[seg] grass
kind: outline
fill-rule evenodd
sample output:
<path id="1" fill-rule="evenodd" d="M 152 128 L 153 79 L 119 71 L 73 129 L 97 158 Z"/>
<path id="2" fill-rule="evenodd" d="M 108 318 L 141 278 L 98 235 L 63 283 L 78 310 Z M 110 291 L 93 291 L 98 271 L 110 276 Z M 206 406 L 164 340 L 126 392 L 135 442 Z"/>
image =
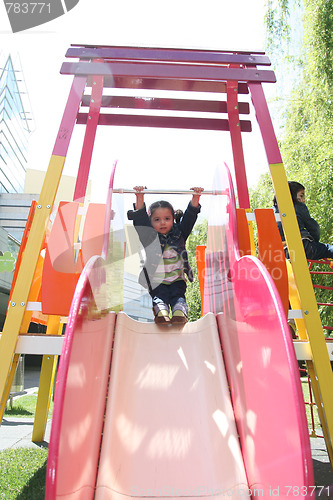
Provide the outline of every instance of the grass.
<path id="1" fill-rule="evenodd" d="M 304 400 L 305 404 L 306 415 L 308 423 L 309 432 L 311 435 L 312 426 L 311 409 L 311 405 L 306 403 L 310 403 L 310 390 L 309 386 L 308 379 L 307 377 L 302 377 L 301 380 L 302 387 Z M 321 434 L 322 434 L 321 426 L 319 417 L 316 405 L 312 405 L 313 411 L 314 429 Z M 314 398 L 312 395 L 312 399 L 314 403 Z"/>
<path id="2" fill-rule="evenodd" d="M 9 417 L 22 418 L 34 418 L 36 408 L 37 400 L 37 392 L 30 395 L 24 396 L 18 398 L 13 400 L 12 409 L 9 404 L 7 404 L 7 408 L 4 415 Z M 51 401 L 50 406 L 48 417 L 51 418 L 53 410 L 53 401 Z"/>
<path id="3" fill-rule="evenodd" d="M 47 448 L 42 448 L 38 449 L 32 448 L 19 448 L 15 449 L 8 449 L 0 451 L 0 500 L 40 500 L 44 499 L 45 493 L 46 464 L 48 452 Z"/>
<path id="4" fill-rule="evenodd" d="M 14 449 L 7 449 L 0 451 L 0 500 L 42 500 L 45 496 L 45 489 L 46 467 L 48 452 L 48 448 L 18 448 Z M 8 403 L 4 416 L 18 418 L 34 418 L 37 401 L 37 392 L 30 395 L 20 397 L 13 400 L 12 409 Z M 53 409 L 53 402 L 51 400 L 48 418 L 51 418 Z"/>

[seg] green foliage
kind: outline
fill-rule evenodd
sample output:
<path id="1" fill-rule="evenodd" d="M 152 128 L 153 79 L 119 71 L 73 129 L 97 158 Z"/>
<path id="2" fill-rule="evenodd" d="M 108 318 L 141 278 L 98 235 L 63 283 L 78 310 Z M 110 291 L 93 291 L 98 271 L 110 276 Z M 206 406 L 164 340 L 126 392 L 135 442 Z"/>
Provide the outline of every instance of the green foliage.
<path id="1" fill-rule="evenodd" d="M 0 452 L 0 500 L 40 500 L 44 499 L 45 493 L 46 464 L 48 452 L 46 448 L 37 449 L 33 448 L 19 448 L 15 449 L 5 449 Z"/>
<path id="2" fill-rule="evenodd" d="M 332 34 L 333 22 L 333 6 L 331 0 L 306 0 L 306 16 L 305 20 L 306 26 L 306 37 L 305 42 L 308 53 L 308 63 L 310 64 L 311 76 L 320 83 L 332 89 L 333 71 L 333 38 Z"/>
<path id="3" fill-rule="evenodd" d="M 266 6 L 265 21 L 267 38 L 266 42 L 271 52 L 279 47 L 282 42 L 286 40 L 289 41 L 290 34 L 289 13 L 289 4 L 288 0 L 267 0 Z"/>
<path id="4" fill-rule="evenodd" d="M 250 188 L 249 193 L 250 199 L 250 203 L 253 210 L 257 208 L 268 208 L 273 206 L 274 191 L 272 182 L 271 177 L 269 173 L 265 173 L 260 176 L 257 186 L 253 188 Z"/>
<path id="5" fill-rule="evenodd" d="M 196 247 L 199 245 L 206 245 L 208 223 L 206 219 L 202 222 L 197 224 L 187 240 L 187 248 L 189 263 L 192 269 L 194 278 L 193 282 L 188 284 L 186 294 L 186 298 L 189 308 L 189 321 L 194 321 L 200 318 L 201 314 L 201 303 L 200 288 L 199 284 L 196 260 Z"/>

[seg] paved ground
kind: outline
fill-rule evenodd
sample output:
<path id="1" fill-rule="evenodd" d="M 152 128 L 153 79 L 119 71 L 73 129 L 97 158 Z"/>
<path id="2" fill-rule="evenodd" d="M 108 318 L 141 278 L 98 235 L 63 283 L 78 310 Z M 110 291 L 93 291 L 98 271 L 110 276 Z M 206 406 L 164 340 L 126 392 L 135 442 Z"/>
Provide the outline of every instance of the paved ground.
<path id="1" fill-rule="evenodd" d="M 0 429 L 0 451 L 7 448 L 30 447 L 35 447 L 48 446 L 50 435 L 51 421 L 48 421 L 45 436 L 45 440 L 41 443 L 32 443 L 33 419 L 17 418 L 16 419 L 7 417 L 3 419 Z M 327 452 L 325 443 L 323 438 L 310 438 L 315 480 L 317 498 L 324 500 L 327 498 L 333 499 L 333 473 Z M 39 371 L 26 369 L 25 376 L 25 384 L 24 393 L 32 392 L 38 388 L 39 375 Z M 301 495 L 292 495 L 295 496 L 303 496 Z"/>
<path id="2" fill-rule="evenodd" d="M 4 417 L 0 429 L 0 450 L 8 448 L 48 446 L 50 435 L 51 423 L 50 419 L 47 423 L 44 441 L 43 443 L 33 443 L 32 441 L 33 419 L 29 418 L 20 418 Z M 24 389 L 23 393 L 14 395 L 15 398 L 24 395 L 32 394 L 34 392 L 38 390 L 39 378 L 39 369 L 34 368 L 30 369 L 26 369 L 24 379 Z"/>

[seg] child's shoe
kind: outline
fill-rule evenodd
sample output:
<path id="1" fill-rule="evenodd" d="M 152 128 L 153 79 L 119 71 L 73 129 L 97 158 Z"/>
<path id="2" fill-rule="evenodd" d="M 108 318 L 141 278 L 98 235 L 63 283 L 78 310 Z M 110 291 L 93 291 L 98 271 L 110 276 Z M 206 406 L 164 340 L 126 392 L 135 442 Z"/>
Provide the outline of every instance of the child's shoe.
<path id="1" fill-rule="evenodd" d="M 171 321 L 173 323 L 181 324 L 185 324 L 188 321 L 187 316 L 184 311 L 178 309 L 173 312 L 173 313 Z"/>
<path id="2" fill-rule="evenodd" d="M 175 305 L 173 306 L 172 311 L 172 320 L 171 318 L 172 323 L 174 323 L 183 324 L 187 322 L 188 314 L 188 306 L 185 299 L 181 297 L 177 301 Z"/>
<path id="3" fill-rule="evenodd" d="M 168 311 L 163 309 L 164 310 L 160 310 L 155 316 L 154 320 L 156 324 L 166 324 L 170 323 L 170 322 L 169 312 Z"/>
<path id="4" fill-rule="evenodd" d="M 155 304 L 153 308 L 154 316 L 154 320 L 156 324 L 169 324 L 170 322 L 169 312 L 169 308 L 167 304 L 163 303 L 158 303 L 160 304 Z"/>

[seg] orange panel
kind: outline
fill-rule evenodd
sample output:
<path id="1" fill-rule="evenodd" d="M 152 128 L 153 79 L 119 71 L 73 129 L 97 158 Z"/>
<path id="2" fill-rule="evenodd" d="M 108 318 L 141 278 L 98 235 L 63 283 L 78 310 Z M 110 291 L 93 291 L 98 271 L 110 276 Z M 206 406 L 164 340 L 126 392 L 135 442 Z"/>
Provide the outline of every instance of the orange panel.
<path id="1" fill-rule="evenodd" d="M 82 251 L 82 258 L 84 265 L 88 262 L 89 258 L 97 255 L 101 255 L 102 251 L 104 231 L 105 213 L 105 204 L 90 203 L 87 208 L 86 218 L 83 231 L 81 247 Z"/>
<path id="2" fill-rule="evenodd" d="M 239 251 L 241 256 L 246 255 L 251 255 L 251 245 L 249 229 L 249 225 L 248 223 L 245 209 L 241 208 L 236 209 L 237 220 L 238 232 L 238 239 Z"/>
<path id="3" fill-rule="evenodd" d="M 288 287 L 288 276 L 284 251 L 279 231 L 276 222 L 274 213 L 272 209 L 256 209 L 255 211 L 258 233 L 258 256 L 269 272 L 275 284 L 281 298 L 283 306 L 287 317 L 288 313 L 289 304 Z"/>
<path id="4" fill-rule="evenodd" d="M 81 259 L 78 259 L 75 263 L 74 241 L 75 227 L 79 203 L 71 202 L 60 202 L 58 210 L 52 227 L 47 245 L 42 280 L 42 289 L 41 293 L 42 301 L 42 310 L 43 314 L 53 314 L 63 316 L 68 315 L 75 288 L 82 268 Z"/>

